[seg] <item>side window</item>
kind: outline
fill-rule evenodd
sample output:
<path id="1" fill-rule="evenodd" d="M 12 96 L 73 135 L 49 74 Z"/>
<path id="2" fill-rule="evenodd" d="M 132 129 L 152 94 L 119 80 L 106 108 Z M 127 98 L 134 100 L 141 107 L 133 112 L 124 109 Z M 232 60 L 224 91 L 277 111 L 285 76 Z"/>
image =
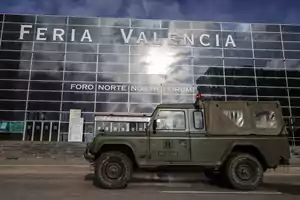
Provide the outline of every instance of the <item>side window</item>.
<path id="1" fill-rule="evenodd" d="M 172 111 L 162 110 L 164 111 L 160 111 L 157 116 L 157 130 L 185 130 L 186 128 L 185 115 L 184 111 Z"/>
<path id="2" fill-rule="evenodd" d="M 203 113 L 200 111 L 195 111 L 194 113 L 193 111 L 194 126 L 195 129 L 202 129 L 204 128 L 203 117 Z"/>
<path id="3" fill-rule="evenodd" d="M 258 112 L 254 113 L 256 127 L 259 128 L 277 128 L 277 121 L 275 116 L 275 112 L 271 111 L 260 111 L 262 112 Z"/>
<path id="4" fill-rule="evenodd" d="M 223 114 L 228 117 L 231 121 L 235 123 L 235 125 L 239 127 L 243 127 L 244 125 L 244 120 L 243 111 L 241 110 L 223 110 Z"/>

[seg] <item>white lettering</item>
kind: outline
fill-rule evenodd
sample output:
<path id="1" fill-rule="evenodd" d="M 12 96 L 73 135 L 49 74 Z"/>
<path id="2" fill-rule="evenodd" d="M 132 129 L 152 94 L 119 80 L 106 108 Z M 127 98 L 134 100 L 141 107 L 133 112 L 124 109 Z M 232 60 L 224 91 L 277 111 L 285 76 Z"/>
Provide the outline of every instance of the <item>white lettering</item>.
<path id="1" fill-rule="evenodd" d="M 155 93 L 161 92 L 161 89 L 163 89 L 163 92 L 174 93 L 185 93 L 190 94 L 188 93 L 193 93 L 193 87 L 164 87 L 162 88 L 158 86 L 156 87 L 151 87 L 135 85 L 131 85 L 130 87 L 130 91 L 133 92 L 157 92 Z M 118 85 L 104 84 L 100 84 L 96 86 L 99 91 L 116 91 L 121 92 L 119 91 L 125 92 L 128 90 L 126 89 L 130 86 L 124 85 Z M 70 85 L 71 90 L 84 91 L 94 91 L 95 87 L 95 85 L 93 84 L 77 84 L 75 83 Z"/>
<path id="2" fill-rule="evenodd" d="M 30 33 L 29 30 L 25 30 L 25 28 L 29 28 L 32 29 L 32 25 L 21 25 L 20 35 L 19 39 L 22 40 L 24 39 L 24 34 L 29 34 Z"/>
<path id="3" fill-rule="evenodd" d="M 63 37 L 62 37 L 65 33 L 66 32 L 62 29 L 58 29 L 54 28 L 53 31 L 53 41 L 56 41 L 58 36 L 60 40 L 60 41 L 64 41 Z"/>
<path id="4" fill-rule="evenodd" d="M 124 41 L 124 43 L 128 44 L 130 39 L 131 39 L 132 33 L 133 33 L 133 29 L 130 29 L 128 34 L 126 37 L 124 29 L 120 29 L 121 31 L 122 36 Z"/>
<path id="5" fill-rule="evenodd" d="M 89 30 L 87 29 L 86 28 L 82 36 L 81 41 L 82 42 L 86 39 L 88 39 L 89 42 L 92 42 L 91 36 Z"/>
<path id="6" fill-rule="evenodd" d="M 102 85 L 98 85 L 98 90 L 101 91 L 122 91 L 126 92 L 126 85 L 104 85 L 100 84 Z"/>
<path id="7" fill-rule="evenodd" d="M 193 93 L 194 89 L 193 87 L 190 87 L 186 88 L 186 93 Z"/>
<path id="8" fill-rule="evenodd" d="M 154 87 L 138 86 L 134 86 L 134 85 L 130 87 L 130 91 L 135 92 L 159 92 L 160 88 L 159 90 L 159 87 Z"/>
<path id="9" fill-rule="evenodd" d="M 184 34 L 184 44 L 187 45 L 187 41 L 188 41 L 190 45 L 194 45 L 194 36 L 192 33 L 190 39 L 187 34 Z"/>
<path id="10" fill-rule="evenodd" d="M 220 47 L 218 46 L 220 46 L 220 40 L 219 42 L 220 37 L 219 39 L 219 34 L 216 34 L 216 46 Z"/>
<path id="11" fill-rule="evenodd" d="M 71 41 L 74 42 L 75 40 L 75 29 L 72 29 L 71 34 Z"/>
<path id="12" fill-rule="evenodd" d="M 94 85 L 90 84 L 88 86 L 89 91 L 90 90 L 94 90 Z"/>
<path id="13" fill-rule="evenodd" d="M 95 90 L 94 89 L 94 85 L 92 84 L 71 84 L 71 90 L 75 89 L 76 90 L 91 91 Z"/>
<path id="14" fill-rule="evenodd" d="M 177 44 L 180 42 L 177 38 L 177 36 L 173 34 L 168 34 L 168 38 L 171 42 L 172 41 Z"/>
<path id="15" fill-rule="evenodd" d="M 136 43 L 138 44 L 142 41 L 145 41 L 143 42 L 148 43 L 148 41 L 146 37 L 144 32 L 141 32 L 138 38 Z"/>
<path id="16" fill-rule="evenodd" d="M 76 87 L 76 84 L 71 84 L 71 90 L 75 88 L 73 87 Z"/>
<path id="17" fill-rule="evenodd" d="M 160 42 L 167 43 L 171 45 L 178 45 L 180 44 L 194 46 L 196 41 L 195 40 L 195 36 L 192 32 L 184 33 L 179 36 L 177 34 L 171 33 L 168 34 L 168 39 L 160 41 L 160 39 L 157 32 L 153 31 L 151 38 L 147 38 L 146 33 L 141 31 L 135 42 L 138 44 L 145 43 L 149 43 L 150 39 L 152 44 L 160 44 Z M 200 34 L 199 39 L 201 46 L 207 47 L 212 45 L 209 38 L 214 37 L 215 41 L 215 47 L 221 47 L 221 39 L 220 34 L 208 35 L 210 34 Z M 52 33 L 53 37 L 52 36 L 52 41 L 63 41 L 65 40 L 64 36 L 66 35 L 65 30 L 60 28 L 54 28 Z M 39 41 L 44 41 L 48 39 L 47 34 L 48 28 L 44 27 L 45 28 L 37 28 L 35 40 Z M 125 44 L 127 44 L 131 41 L 134 28 L 128 30 L 128 31 L 124 29 L 120 29 L 121 35 Z M 23 41 L 25 34 L 30 34 L 34 25 L 21 25 L 19 39 Z M 93 42 L 90 31 L 89 29 L 85 29 L 80 39 L 80 43 L 81 42 L 89 41 L 87 42 Z M 231 47 L 236 47 L 236 44 L 232 36 L 233 35 L 228 35 L 224 43 L 224 47 L 233 46 Z M 76 41 L 76 29 L 71 29 L 70 37 L 70 41 L 72 42 Z"/>
<path id="18" fill-rule="evenodd" d="M 113 85 L 111 86 L 111 90 L 116 91 L 116 87 L 117 86 Z"/>
<path id="19" fill-rule="evenodd" d="M 228 44 L 232 44 L 233 47 L 236 47 L 236 45 L 232 37 L 232 35 L 228 35 L 227 38 L 225 45 L 225 47 L 228 47 Z"/>
<path id="20" fill-rule="evenodd" d="M 163 92 L 174 93 L 193 93 L 193 87 L 164 87 L 163 90 Z"/>
<path id="21" fill-rule="evenodd" d="M 38 28 L 37 31 L 37 35 L 36 39 L 39 40 L 44 41 L 47 39 L 44 37 L 42 38 L 41 36 L 45 36 L 45 32 L 40 32 L 43 31 L 47 31 L 47 28 Z"/>
<path id="22" fill-rule="evenodd" d="M 104 85 L 98 85 L 98 90 L 104 90 Z"/>
<path id="23" fill-rule="evenodd" d="M 200 37 L 200 44 L 204 46 L 210 46 L 210 45 L 209 41 L 208 43 L 204 43 L 203 38 L 206 37 L 209 39 L 210 35 L 206 34 L 202 34 Z"/>

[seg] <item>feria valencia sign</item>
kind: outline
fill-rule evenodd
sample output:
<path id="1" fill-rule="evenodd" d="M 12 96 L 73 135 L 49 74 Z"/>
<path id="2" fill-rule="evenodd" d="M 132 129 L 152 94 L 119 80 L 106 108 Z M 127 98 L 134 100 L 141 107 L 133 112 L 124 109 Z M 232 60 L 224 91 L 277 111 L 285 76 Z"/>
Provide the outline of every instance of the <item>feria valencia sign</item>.
<path id="1" fill-rule="evenodd" d="M 168 34 L 167 38 L 169 42 L 173 42 L 173 44 L 178 44 L 178 43 L 192 46 L 196 44 L 201 44 L 201 46 L 208 47 L 214 46 L 217 47 L 221 46 L 221 38 L 220 34 L 210 34 L 204 33 L 196 36 L 194 33 L 184 33 L 180 35 L 172 34 Z M 126 44 L 131 43 L 141 44 L 142 43 L 150 43 L 154 44 L 159 42 L 158 33 L 153 31 L 151 36 L 146 36 L 145 32 L 139 30 L 138 35 L 134 33 L 135 29 L 130 29 L 127 31 L 121 27 L 119 30 L 124 43 Z M 59 41 L 63 42 L 66 32 L 63 28 L 53 28 L 50 34 L 48 28 L 44 27 L 42 28 L 37 28 L 35 34 L 35 40 L 40 41 Z M 70 31 L 69 41 L 74 42 L 79 42 L 92 43 L 93 39 L 89 29 L 86 29 L 78 35 L 77 30 L 72 28 Z M 20 31 L 19 40 L 24 40 L 25 35 L 32 34 L 33 32 L 33 25 L 20 25 Z M 224 47 L 236 47 L 236 44 L 231 34 L 227 34 L 224 39 Z M 132 36 L 135 35 L 135 37 Z"/>

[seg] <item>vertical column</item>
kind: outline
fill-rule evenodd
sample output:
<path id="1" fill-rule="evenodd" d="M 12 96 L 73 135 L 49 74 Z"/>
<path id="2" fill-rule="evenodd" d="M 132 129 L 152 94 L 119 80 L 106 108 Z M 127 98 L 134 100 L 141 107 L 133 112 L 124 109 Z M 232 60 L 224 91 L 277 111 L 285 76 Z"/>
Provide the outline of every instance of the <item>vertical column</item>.
<path id="1" fill-rule="evenodd" d="M 292 118 L 291 102 L 290 100 L 289 87 L 287 73 L 286 60 L 285 56 L 284 45 L 282 33 L 282 25 L 279 25 L 280 31 L 280 33 L 282 48 L 284 63 L 285 73 L 286 87 L 288 98 L 288 103 L 289 113 L 289 117 Z M 295 136 L 294 131 L 292 126 L 292 132 L 291 130 L 293 144 L 295 147 Z"/>
<path id="2" fill-rule="evenodd" d="M 97 109 L 97 98 L 98 86 L 97 88 L 98 82 L 99 62 L 99 55 L 100 41 L 98 41 L 96 45 L 97 50 L 95 51 L 97 51 L 96 64 L 96 69 L 95 86 L 95 92 L 94 96 L 95 94 L 94 101 L 94 118 L 95 116 L 96 111 L 97 113 L 96 107 Z M 97 30 L 99 36 L 99 30 L 101 26 L 101 20 L 99 17 L 98 21 Z M 93 120 L 94 126 L 94 136 L 95 136 L 97 132 L 97 128 L 96 125 L 97 127 L 95 120 Z"/>
<path id="3" fill-rule="evenodd" d="M 286 61 L 284 47 L 282 32 L 282 27 L 283 26 L 279 25 L 280 29 L 280 33 L 282 48 L 284 62 L 285 74 L 286 86 L 288 98 L 289 107 L 290 117 L 292 117 L 291 106 L 289 91 L 288 79 L 287 74 Z"/>
<path id="4" fill-rule="evenodd" d="M 127 90 L 128 98 L 128 112 L 130 112 L 130 98 L 131 90 L 130 92 L 131 88 L 131 76 L 130 78 L 131 74 L 131 46 L 129 42 L 128 46 L 129 45 L 128 62 L 128 84 L 127 88 L 128 92 Z M 129 19 L 129 28 L 133 27 L 132 26 L 132 22 L 130 17 Z"/>
<path id="5" fill-rule="evenodd" d="M 158 86 L 160 90 L 159 89 L 160 93 L 160 103 L 163 103 L 163 87 L 161 83 L 159 86 Z M 162 28 L 162 20 L 159 20 L 160 28 L 161 30 Z"/>
<path id="6" fill-rule="evenodd" d="M 194 63 L 194 48 L 197 48 L 195 47 L 190 46 L 192 47 L 190 47 L 191 53 L 190 57 L 191 55 L 191 63 L 192 71 L 193 83 L 192 81 L 193 88 L 196 87 L 197 90 L 197 85 L 195 81 L 195 77 L 194 68 L 195 68 Z M 194 88 L 193 91 L 193 96 L 195 95 L 195 91 L 197 93 Z"/>
<path id="7" fill-rule="evenodd" d="M 163 103 L 163 85 L 161 84 L 159 85 L 160 97 L 160 103 Z"/>
<path id="8" fill-rule="evenodd" d="M 192 84 L 193 92 L 192 103 L 194 100 L 194 96 L 195 98 L 196 93 L 198 93 L 197 89 L 197 85 L 195 81 L 195 77 L 194 68 L 195 68 L 194 63 L 194 49 L 198 47 L 190 46 L 191 53 L 190 57 L 191 55 L 191 61 L 192 73 L 192 77 L 193 81 Z M 193 24 L 194 23 L 190 22 L 190 27 L 192 31 L 194 27 L 193 28 Z"/>
<path id="9" fill-rule="evenodd" d="M 63 100 L 64 88 L 65 80 L 64 82 L 65 76 L 66 60 L 67 50 L 68 40 L 68 36 L 69 20 L 69 16 L 67 16 L 66 29 L 66 36 L 65 40 L 64 57 L 63 67 L 62 86 L 61 92 L 60 105 L 60 115 L 58 125 L 58 132 L 57 141 L 61 140 L 60 139 L 61 129 L 61 125 L 63 110 L 62 111 L 63 104 Z M 51 134 L 49 136 L 49 141 L 51 141 L 52 135 L 52 131 Z"/>
<path id="10" fill-rule="evenodd" d="M 51 141 L 52 132 L 53 128 L 53 122 L 50 122 L 50 124 L 49 131 L 50 129 L 49 134 L 49 141 Z"/>
<path id="11" fill-rule="evenodd" d="M 0 36 L 0 48 L 2 44 L 2 39 L 4 27 L 5 14 L 3 14 L 3 18 L 1 23 L 2 23 L 1 31 Z"/>
<path id="12" fill-rule="evenodd" d="M 225 68 L 224 53 L 224 47 L 223 40 L 221 40 L 221 43 L 222 57 L 223 73 L 224 85 L 224 93 L 225 101 L 227 101 L 227 94 L 226 83 Z M 221 34 L 220 38 L 222 38 L 223 30 L 222 23 L 220 23 L 220 32 Z"/>
<path id="13" fill-rule="evenodd" d="M 256 73 L 256 68 L 254 49 L 254 44 L 253 35 L 252 28 L 252 24 L 250 24 L 251 41 L 251 45 L 252 51 L 254 70 L 253 68 L 254 72 L 255 85 L 256 93 L 256 100 L 259 101 L 258 94 L 257 78 Z"/>
<path id="14" fill-rule="evenodd" d="M 35 140 L 34 139 L 34 135 L 36 127 L 35 124 L 36 123 L 35 120 L 32 124 L 32 130 L 30 142 L 31 141 Z"/>
<path id="15" fill-rule="evenodd" d="M 23 136 L 22 140 L 25 140 L 26 131 L 27 125 L 26 127 L 28 106 L 29 101 L 29 97 L 31 81 L 32 67 L 34 55 L 34 50 L 36 34 L 37 15 L 35 15 L 35 21 L 33 25 L 34 28 L 33 41 L 31 53 L 30 67 L 29 72 L 28 84 L 27 91 L 26 103 L 25 107 L 25 111 L 24 118 L 25 124 L 23 132 Z"/>
<path id="16" fill-rule="evenodd" d="M 40 141 L 44 140 L 43 139 L 44 125 L 44 121 L 42 121 L 41 124 L 41 128 Z"/>

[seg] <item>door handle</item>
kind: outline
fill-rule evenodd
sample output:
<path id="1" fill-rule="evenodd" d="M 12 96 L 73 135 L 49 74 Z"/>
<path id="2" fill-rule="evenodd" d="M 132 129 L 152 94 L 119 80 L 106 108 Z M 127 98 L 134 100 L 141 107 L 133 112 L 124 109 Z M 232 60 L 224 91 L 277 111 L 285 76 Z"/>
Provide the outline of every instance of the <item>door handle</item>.
<path id="1" fill-rule="evenodd" d="M 187 147 L 187 141 L 185 140 L 180 140 L 179 142 L 181 146 Z"/>

